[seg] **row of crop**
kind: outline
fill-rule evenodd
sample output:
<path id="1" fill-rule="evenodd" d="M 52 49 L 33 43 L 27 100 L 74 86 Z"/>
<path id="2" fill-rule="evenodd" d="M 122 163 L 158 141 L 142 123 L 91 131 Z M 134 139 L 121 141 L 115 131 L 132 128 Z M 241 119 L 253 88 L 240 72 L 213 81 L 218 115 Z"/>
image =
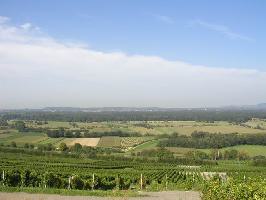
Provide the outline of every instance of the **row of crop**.
<path id="1" fill-rule="evenodd" d="M 18 170 L 14 169 L 12 170 L 3 170 L 1 176 L 0 180 L 2 184 L 6 186 L 17 187 L 34 187 L 72 189 L 84 189 L 89 190 L 96 189 L 101 190 L 124 189 L 122 190 L 133 188 L 148 188 L 154 185 L 167 187 L 167 184 L 174 186 L 179 182 L 183 183 L 187 183 L 192 186 L 198 180 L 194 178 L 194 175 L 172 171 L 156 171 L 145 174 L 127 173 L 129 174 L 111 174 L 107 173 L 95 174 L 72 175 L 61 173 L 50 172 L 40 173 L 40 171 L 32 170 Z"/>

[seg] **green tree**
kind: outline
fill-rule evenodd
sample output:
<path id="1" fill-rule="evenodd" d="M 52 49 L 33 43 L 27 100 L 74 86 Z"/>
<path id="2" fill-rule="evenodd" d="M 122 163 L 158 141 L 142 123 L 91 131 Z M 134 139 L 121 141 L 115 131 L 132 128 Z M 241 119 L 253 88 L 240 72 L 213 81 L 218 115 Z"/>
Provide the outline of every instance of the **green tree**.
<path id="1" fill-rule="evenodd" d="M 66 151 L 68 148 L 66 144 L 67 143 L 60 143 L 59 148 L 60 151 Z"/>
<path id="2" fill-rule="evenodd" d="M 74 146 L 72 146 L 71 150 L 75 152 L 81 152 L 82 148 L 82 145 L 79 143 L 75 143 Z"/>
<path id="3" fill-rule="evenodd" d="M 0 126 L 8 126 L 8 124 L 6 120 L 2 119 L 0 119 Z"/>
<path id="4" fill-rule="evenodd" d="M 16 121 L 14 125 L 16 129 L 20 132 L 25 132 L 27 130 L 26 127 L 25 123 L 22 121 Z"/>

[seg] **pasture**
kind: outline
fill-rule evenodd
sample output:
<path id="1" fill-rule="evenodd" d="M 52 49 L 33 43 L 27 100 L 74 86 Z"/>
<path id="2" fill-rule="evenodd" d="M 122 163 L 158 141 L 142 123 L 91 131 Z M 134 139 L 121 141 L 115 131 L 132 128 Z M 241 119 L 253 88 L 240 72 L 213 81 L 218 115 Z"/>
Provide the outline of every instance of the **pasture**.
<path id="1" fill-rule="evenodd" d="M 9 145 L 14 141 L 18 146 L 22 146 L 26 143 L 31 143 L 35 145 L 42 144 L 51 144 L 57 147 L 63 142 L 67 144 L 67 146 L 71 146 L 77 143 L 87 146 L 95 147 L 120 148 L 136 152 L 146 149 L 156 148 L 159 140 L 155 139 L 157 135 L 176 133 L 188 135 L 195 131 L 201 131 L 213 133 L 232 133 L 236 132 L 242 134 L 266 133 L 264 129 L 266 126 L 266 121 L 262 119 L 253 119 L 243 124 L 233 124 L 225 121 L 207 122 L 185 121 L 119 121 L 97 122 L 67 122 L 49 121 L 45 122 L 31 121 L 24 121 L 29 128 L 39 128 L 54 129 L 63 128 L 67 130 L 78 130 L 96 133 L 96 136 L 92 138 L 50 138 L 45 133 L 33 132 L 19 133 L 16 129 L 11 128 L 4 130 L 0 130 L 0 144 Z M 265 155 L 266 150 L 264 146 L 244 145 L 246 146 L 236 146 L 237 150 L 246 151 L 250 156 L 261 155 Z M 101 136 L 97 137 L 97 133 L 110 132 L 112 131 L 121 131 L 127 133 L 138 133 L 144 136 L 140 137 Z M 169 147 L 169 150 L 180 156 L 193 149 L 189 148 L 183 148 Z M 8 122 L 11 125 L 15 123 L 12 120 Z"/>
<path id="2" fill-rule="evenodd" d="M 243 152 L 247 153 L 250 157 L 258 156 L 263 155 L 261 156 L 266 156 L 266 146 L 258 145 L 238 145 L 236 146 L 235 146 L 223 148 L 220 149 L 222 153 L 226 150 L 229 150 L 234 149 L 240 151 L 238 152 Z M 212 149 L 196 149 L 192 148 L 174 147 L 167 147 L 167 149 L 174 153 L 177 156 L 183 156 L 190 151 L 196 150 L 205 152 L 206 153 L 211 153 Z"/>
<path id="3" fill-rule="evenodd" d="M 117 131 L 119 130 L 125 132 L 135 132 L 139 133 L 143 135 L 152 134 L 152 135 L 169 134 L 176 132 L 180 134 L 186 135 L 190 135 L 193 131 L 201 131 L 213 133 L 241 133 L 245 134 L 262 133 L 266 133 L 266 130 L 263 129 L 263 127 L 266 127 L 266 122 L 263 120 L 251 120 L 243 124 L 233 124 L 225 121 L 209 122 L 183 121 L 126 121 L 99 122 L 74 122 L 76 123 L 66 122 L 48 121 L 47 124 L 43 124 L 39 125 L 32 121 L 25 121 L 27 126 L 27 127 L 40 128 L 47 128 L 54 129 L 62 127 L 71 130 L 77 130 L 81 129 L 90 131 L 91 132 Z M 262 127 L 262 129 L 257 128 L 258 124 Z M 8 123 L 13 123 L 13 120 Z"/>

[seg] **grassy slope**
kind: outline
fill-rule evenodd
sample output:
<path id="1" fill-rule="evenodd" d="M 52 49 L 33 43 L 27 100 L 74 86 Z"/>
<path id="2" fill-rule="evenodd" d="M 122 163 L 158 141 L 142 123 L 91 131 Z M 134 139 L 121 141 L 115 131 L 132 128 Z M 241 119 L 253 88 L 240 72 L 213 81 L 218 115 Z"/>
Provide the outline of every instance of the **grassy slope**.
<path id="1" fill-rule="evenodd" d="M 137 146 L 130 151 L 131 152 L 138 152 L 143 150 L 148 149 L 156 148 L 159 141 L 157 140 L 152 140 L 147 142 L 146 142 Z"/>
<path id="2" fill-rule="evenodd" d="M 221 150 L 222 152 L 226 150 L 233 149 L 237 149 L 235 150 L 246 152 L 250 157 L 261 155 L 266 156 L 266 146 L 256 145 L 237 145 L 237 146 L 222 148 Z M 196 149 L 191 148 L 173 147 L 166 148 L 173 152 L 177 155 L 181 155 L 180 156 L 192 150 L 196 150 Z M 211 149 L 197 149 L 197 150 L 202 151 L 208 153 L 212 152 L 211 151 Z"/>

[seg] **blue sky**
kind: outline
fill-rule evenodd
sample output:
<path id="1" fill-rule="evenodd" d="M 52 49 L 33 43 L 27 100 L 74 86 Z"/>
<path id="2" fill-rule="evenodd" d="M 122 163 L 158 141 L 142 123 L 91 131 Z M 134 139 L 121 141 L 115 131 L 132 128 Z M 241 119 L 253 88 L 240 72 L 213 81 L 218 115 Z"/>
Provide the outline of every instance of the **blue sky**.
<path id="1" fill-rule="evenodd" d="M 266 48 L 266 27 L 265 23 L 266 15 L 266 2 L 257 0 L 239 0 L 209 1 L 205 0 L 201 1 L 183 0 L 168 1 L 136 0 L 132 1 L 126 0 L 114 0 L 110 1 L 98 0 L 78 1 L 48 0 L 44 1 L 26 0 L 22 1 L 18 0 L 0 0 L 0 15 L 10 17 L 13 23 L 21 24 L 19 23 L 29 22 L 41 28 L 41 31 L 59 40 L 85 43 L 91 48 L 98 50 L 107 52 L 114 51 L 121 51 L 130 54 L 153 55 L 160 56 L 167 59 L 174 60 L 182 60 L 190 63 L 218 67 L 241 68 L 254 68 L 262 70 L 266 70 L 266 60 L 265 56 Z M 216 28 L 221 26 L 231 33 L 240 37 L 232 37 L 221 30 Z"/>
<path id="2" fill-rule="evenodd" d="M 29 0 L 0 0 L 0 94 L 5 94 L 0 96 L 0 108 L 37 108 L 49 106 L 93 107 L 98 106 L 147 106 L 170 107 L 211 107 L 231 105 L 248 105 L 266 102 L 266 56 L 266 27 L 265 23 L 266 15 L 266 1 L 252 0 L 217 1 L 197 0 L 169 1 L 141 0 L 112 0 L 78 1 L 48 0 L 43 1 Z"/>

